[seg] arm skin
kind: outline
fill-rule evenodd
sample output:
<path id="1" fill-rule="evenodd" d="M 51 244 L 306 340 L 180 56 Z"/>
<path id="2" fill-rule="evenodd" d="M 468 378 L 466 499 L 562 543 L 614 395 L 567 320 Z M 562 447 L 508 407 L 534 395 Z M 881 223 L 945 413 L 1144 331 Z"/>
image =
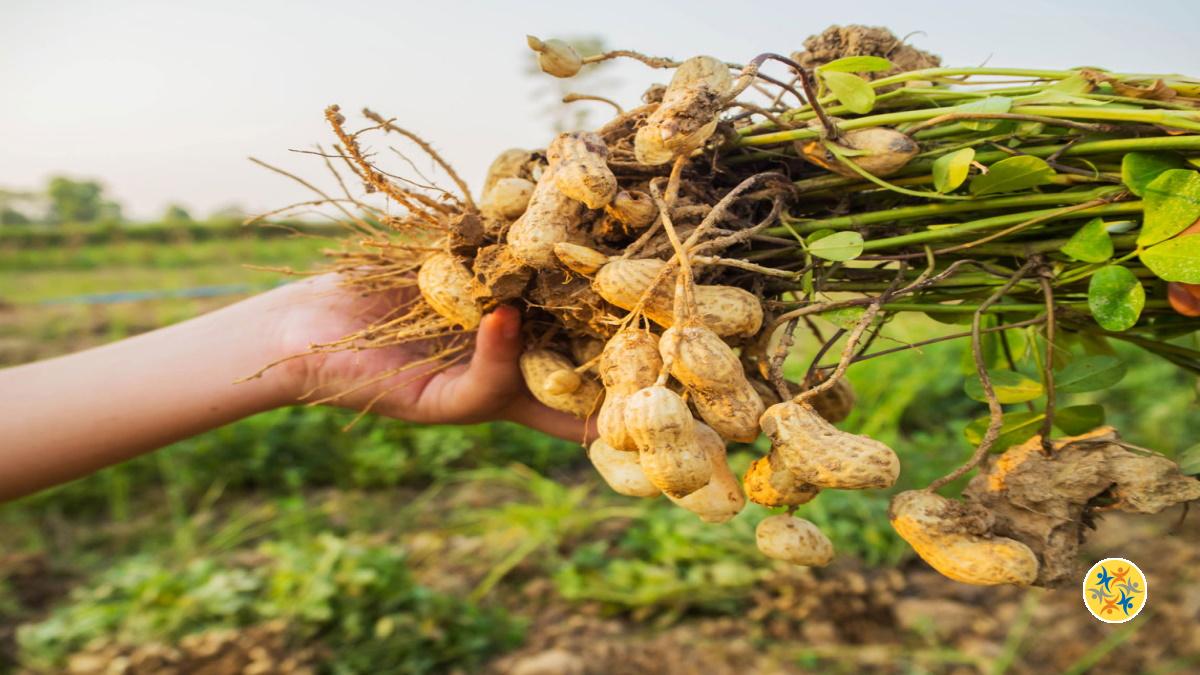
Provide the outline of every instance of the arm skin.
<path id="1" fill-rule="evenodd" d="M 255 379 L 234 383 L 278 359 L 305 352 L 309 345 L 338 338 L 360 328 L 384 309 L 379 299 L 364 298 L 339 286 L 336 275 L 325 275 L 284 286 L 189 321 L 76 354 L 0 370 L 0 502 L 79 477 L 179 440 L 269 409 L 294 404 L 318 386 L 322 393 L 345 391 L 377 374 L 423 357 L 405 346 L 307 356 L 287 361 Z M 438 371 L 432 365 L 415 368 L 337 399 L 334 404 L 360 410 L 381 394 L 370 411 L 418 423 L 472 423 L 508 419 L 569 440 L 584 441 L 595 435 L 579 420 L 540 404 L 525 390 L 517 362 L 521 349 L 519 312 L 502 306 L 483 319 L 471 361 Z"/>

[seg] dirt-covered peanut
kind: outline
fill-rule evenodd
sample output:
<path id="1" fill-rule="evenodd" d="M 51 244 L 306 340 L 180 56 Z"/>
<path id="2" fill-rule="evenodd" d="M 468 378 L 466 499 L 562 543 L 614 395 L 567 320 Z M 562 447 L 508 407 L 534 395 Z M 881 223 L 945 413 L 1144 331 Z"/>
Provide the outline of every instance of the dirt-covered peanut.
<path id="1" fill-rule="evenodd" d="M 844 377 L 838 379 L 833 386 L 808 399 L 808 403 L 826 420 L 835 424 L 845 420 L 853 410 L 856 398 L 853 388 L 849 381 Z M 824 381 L 824 375 L 819 375 L 814 377 L 812 381 L 814 386 Z"/>
<path id="2" fill-rule="evenodd" d="M 563 242 L 555 245 L 554 252 L 559 261 L 570 270 L 586 276 L 592 276 L 609 261 L 609 257 L 599 251 L 582 245 L 567 242 Z"/>
<path id="3" fill-rule="evenodd" d="M 531 169 L 535 162 L 535 156 L 530 151 L 518 148 L 513 148 L 504 151 L 494 159 L 489 167 L 482 186 L 481 195 L 486 198 L 488 194 L 499 181 L 506 178 L 522 178 L 528 180 L 532 179 Z"/>
<path id="4" fill-rule="evenodd" d="M 555 77 L 568 78 L 577 74 L 582 67 L 583 63 L 582 59 L 575 49 L 568 43 L 557 39 L 541 40 L 531 35 L 527 35 L 527 44 L 531 50 L 537 53 L 538 65 L 542 71 Z"/>
<path id="5" fill-rule="evenodd" d="M 566 356 L 545 348 L 525 351 L 520 358 L 520 367 L 525 383 L 534 397 L 549 407 L 583 418 L 591 416 L 601 403 L 603 391 L 598 382 L 587 376 L 580 376 L 574 372 L 575 365 Z"/>
<path id="6" fill-rule="evenodd" d="M 761 327 L 763 316 L 761 303 L 754 294 L 736 287 L 720 285 L 696 285 L 695 291 L 698 314 L 704 324 L 722 337 L 755 335 Z M 632 310 L 646 291 L 650 288 L 666 263 L 657 259 L 630 259 L 616 258 L 597 271 L 592 288 L 609 303 L 626 310 Z M 674 279 L 668 274 L 653 290 L 642 309 L 645 316 L 660 326 L 669 327 L 674 324 Z"/>
<path id="7" fill-rule="evenodd" d="M 600 209 L 609 204 L 617 193 L 618 187 L 617 181 L 607 164 L 608 150 L 600 136 L 591 132 L 571 132 L 561 134 L 553 140 L 547 150 L 547 155 L 550 165 L 554 170 L 555 183 L 563 194 L 586 205 L 590 209 Z"/>
<path id="8" fill-rule="evenodd" d="M 712 476 L 712 463 L 704 446 L 697 441 L 694 430 L 695 422 L 687 405 L 679 395 L 666 387 L 650 386 L 634 392 L 626 401 L 623 416 L 627 433 L 637 446 L 642 469 L 651 482 L 670 497 L 683 497 L 705 487 Z"/>
<path id="9" fill-rule="evenodd" d="M 480 205 L 481 210 L 485 216 L 505 220 L 512 220 L 518 218 L 525 212 L 536 186 L 532 181 L 523 178 L 510 177 L 499 179 L 485 195 Z"/>
<path id="10" fill-rule="evenodd" d="M 772 467 L 769 457 L 763 457 L 753 461 L 742 479 L 747 498 L 754 503 L 769 507 L 794 506 L 809 502 L 819 494 L 820 489 L 796 479 L 794 475 L 785 469 L 777 470 Z"/>
<path id="11" fill-rule="evenodd" d="M 721 523 L 726 522 L 738 514 L 745 506 L 745 499 L 736 476 L 732 472 L 727 462 L 725 443 L 716 432 L 703 423 L 695 422 L 694 429 L 696 443 L 703 447 L 708 455 L 712 464 L 712 475 L 708 483 L 702 488 L 682 498 L 667 496 L 676 504 L 694 513 L 703 521 L 709 523 Z"/>
<path id="12" fill-rule="evenodd" d="M 661 103 L 636 133 L 634 149 L 638 162 L 650 165 L 666 164 L 678 156 L 685 155 L 702 146 L 715 131 L 719 113 L 725 97 L 731 90 L 733 81 L 728 67 L 717 58 L 706 56 L 696 56 L 680 64 L 663 94 Z"/>
<path id="13" fill-rule="evenodd" d="M 940 573 L 959 582 L 978 585 L 1014 584 L 1023 586 L 1032 584 L 1038 575 L 1039 562 L 1032 550 L 1017 540 L 991 535 L 989 513 L 980 507 L 949 499 L 931 492 L 914 490 L 897 494 L 892 500 L 889 512 L 890 521 L 899 535 L 912 546 L 919 556 Z"/>
<path id="14" fill-rule="evenodd" d="M 702 419 L 724 438 L 744 442 L 752 442 L 760 433 L 758 421 L 764 410 L 764 403 L 747 379 L 740 360 L 737 355 L 715 332 L 698 322 L 690 322 L 667 329 L 663 334 L 659 347 L 663 361 L 670 364 L 672 376 L 685 387 Z"/>
<path id="15" fill-rule="evenodd" d="M 636 231 L 644 229 L 654 222 L 658 215 L 658 208 L 651 197 L 644 192 L 637 190 L 620 190 L 614 197 L 611 203 L 605 207 L 605 212 L 624 225 L 628 231 Z"/>
<path id="16" fill-rule="evenodd" d="M 417 279 L 418 288 L 423 299 L 440 315 L 453 324 L 468 330 L 478 327 L 483 314 L 472 298 L 472 274 L 465 264 L 450 253 L 440 252 L 432 255 L 423 262 L 418 272 Z"/>
<path id="17" fill-rule="evenodd" d="M 835 143 L 843 154 L 860 168 L 869 173 L 881 177 L 894 174 L 908 164 L 920 151 L 918 144 L 905 134 L 890 128 L 874 127 L 849 131 L 841 134 Z M 859 177 L 858 173 L 841 161 L 826 147 L 824 139 L 795 142 L 797 153 L 809 162 L 843 176 Z"/>
<path id="18" fill-rule="evenodd" d="M 891 487 L 899 476 L 900 464 L 895 452 L 886 445 L 872 438 L 841 431 L 823 418 L 808 404 L 789 401 L 771 406 L 763 414 L 760 420 L 761 430 L 771 439 L 773 455 L 799 480 L 820 488 L 845 489 L 866 489 Z"/>
<path id="19" fill-rule="evenodd" d="M 654 384 L 662 364 L 658 349 L 658 337 L 647 331 L 632 329 L 622 331 L 613 336 L 604 347 L 599 366 L 601 379 L 606 389 L 605 399 L 597 416 L 599 436 L 615 449 L 632 452 L 639 448 L 626 431 L 624 416 L 625 402 L 634 392 Z"/>
<path id="20" fill-rule="evenodd" d="M 605 341 L 585 335 L 579 335 L 571 338 L 569 344 L 572 360 L 581 365 L 591 363 L 586 372 L 599 376 L 599 366 L 598 359 L 601 355 L 605 345 Z"/>
<path id="21" fill-rule="evenodd" d="M 637 453 L 619 451 L 611 447 L 602 439 L 597 439 L 591 445 L 588 452 L 588 457 L 606 483 L 618 494 L 634 497 L 654 497 L 662 493 L 651 483 L 641 468 L 639 457 Z"/>
<path id="22" fill-rule="evenodd" d="M 559 262 L 554 254 L 555 245 L 569 240 L 573 229 L 579 224 L 584 209 L 581 203 L 564 195 L 556 185 L 552 166 L 539 179 L 525 211 L 512 225 L 507 232 L 507 241 L 511 254 L 525 265 L 540 269 L 556 267 Z"/>
<path id="23" fill-rule="evenodd" d="M 832 561 L 834 553 L 833 544 L 812 522 L 793 516 L 780 514 L 764 518 L 756 528 L 756 543 L 759 551 L 768 557 L 799 565 L 821 567 Z"/>

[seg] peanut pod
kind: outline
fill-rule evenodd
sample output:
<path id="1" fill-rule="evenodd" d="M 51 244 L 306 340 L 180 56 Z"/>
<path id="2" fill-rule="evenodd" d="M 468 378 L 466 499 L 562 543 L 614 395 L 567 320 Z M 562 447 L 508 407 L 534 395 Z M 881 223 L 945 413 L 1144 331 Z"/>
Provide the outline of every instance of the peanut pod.
<path id="1" fill-rule="evenodd" d="M 644 229 L 654 222 L 658 215 L 658 208 L 649 195 L 641 191 L 635 190 L 620 190 L 614 197 L 611 203 L 604 208 L 606 213 L 627 227 L 628 231 L 636 231 Z"/>
<path id="2" fill-rule="evenodd" d="M 556 267 L 557 261 L 554 252 L 554 245 L 569 239 L 574 228 L 579 224 L 583 211 L 582 203 L 568 197 L 559 190 L 554 179 L 555 168 L 551 165 L 538 181 L 524 213 L 510 227 L 507 234 L 509 248 L 514 257 L 527 266 L 542 269 Z"/>
<path id="3" fill-rule="evenodd" d="M 806 503 L 816 497 L 820 490 L 799 480 L 790 472 L 785 469 L 777 470 L 773 468 L 769 457 L 762 457 L 752 463 L 743 477 L 743 483 L 747 498 L 752 502 L 768 507 L 794 506 Z"/>
<path id="4" fill-rule="evenodd" d="M 494 159 L 489 167 L 482 186 L 481 194 L 485 197 L 492 189 L 498 181 L 507 178 L 519 178 L 528 179 L 532 178 L 530 169 L 535 160 L 533 153 L 523 149 L 513 148 L 504 151 Z"/>
<path id="5" fill-rule="evenodd" d="M 694 513 L 703 521 L 709 523 L 721 523 L 726 522 L 738 514 L 745 505 L 745 499 L 736 476 L 732 472 L 727 462 L 725 443 L 716 432 L 704 424 L 697 422 L 694 425 L 695 442 L 704 449 L 712 465 L 712 476 L 704 487 L 683 497 L 668 496 L 671 501 L 685 509 Z"/>
<path id="6" fill-rule="evenodd" d="M 694 421 L 687 405 L 680 396 L 666 387 L 650 386 L 639 390 L 629 397 L 624 406 L 624 418 L 626 430 L 637 446 L 642 469 L 653 484 L 669 496 L 683 497 L 705 487 L 711 478 L 713 467 L 705 447 L 697 441 L 694 431 Z"/>
<path id="7" fill-rule="evenodd" d="M 756 528 L 756 543 L 759 550 L 768 557 L 799 565 L 812 566 L 825 566 L 833 559 L 834 551 L 832 543 L 814 524 L 806 520 L 793 516 L 780 514 L 764 518 Z"/>
<path id="8" fill-rule="evenodd" d="M 543 349 L 527 350 L 520 358 L 520 368 L 527 387 L 537 400 L 554 409 L 585 419 L 593 413 L 603 397 L 603 390 L 597 382 L 590 377 L 582 376 L 574 372 L 575 365 L 566 357 L 554 351 Z"/>
<path id="9" fill-rule="evenodd" d="M 707 56 L 697 56 L 684 61 L 676 70 L 663 95 L 660 105 L 647 119 L 646 123 L 636 132 L 634 148 L 637 161 L 649 165 L 660 165 L 671 161 L 676 157 L 688 154 L 702 146 L 715 131 L 719 113 L 725 97 L 732 89 L 733 80 L 728 67 L 718 59 Z"/>
<path id="10" fill-rule="evenodd" d="M 718 285 L 696 285 L 695 290 L 698 315 L 705 325 L 721 336 L 751 336 L 758 332 L 762 324 L 763 312 L 759 299 L 751 293 L 737 287 Z M 631 311 L 667 263 L 657 259 L 614 259 L 599 269 L 593 281 L 593 287 L 600 296 L 617 307 Z M 668 278 L 656 286 L 641 310 L 650 320 L 663 327 L 674 325 L 674 292 L 672 279 Z"/>
<path id="11" fill-rule="evenodd" d="M 905 134 L 890 128 L 876 127 L 842 132 L 835 143 L 847 158 L 868 173 L 881 177 L 888 176 L 895 173 L 908 164 L 920 151 L 918 144 Z M 843 176 L 858 178 L 859 174 L 832 154 L 826 146 L 823 138 L 807 141 L 798 141 L 794 144 L 797 154 L 811 163 Z"/>
<path id="12" fill-rule="evenodd" d="M 525 212 L 536 186 L 533 182 L 523 178 L 509 177 L 499 179 L 485 195 L 480 205 L 480 209 L 485 216 L 502 220 L 512 220 L 518 218 Z"/>
<path id="13" fill-rule="evenodd" d="M 472 299 L 473 276 L 470 270 L 454 256 L 444 251 L 432 255 L 422 263 L 417 276 L 417 285 L 423 299 L 440 315 L 453 324 L 469 331 L 478 327 L 482 317 L 482 312 Z"/>
<path id="14" fill-rule="evenodd" d="M 1023 586 L 1032 584 L 1038 575 L 1039 563 L 1031 548 L 1015 540 L 990 534 L 990 514 L 980 507 L 945 498 L 932 492 L 914 490 L 900 493 L 893 497 L 889 511 L 889 518 L 895 530 L 926 562 L 943 575 L 963 583 L 978 585 L 1014 584 Z"/>
<path id="15" fill-rule="evenodd" d="M 541 40 L 531 35 L 527 35 L 527 45 L 536 53 L 540 69 L 544 72 L 558 78 L 569 78 L 578 73 L 583 64 L 582 59 L 575 49 L 569 43 L 557 39 Z"/>
<path id="16" fill-rule="evenodd" d="M 801 481 L 821 488 L 850 489 L 886 488 L 894 484 L 899 475 L 900 463 L 894 451 L 884 444 L 868 437 L 841 431 L 824 419 L 809 404 L 790 401 L 774 405 L 767 409 L 760 419 L 761 430 L 770 438 L 774 456 Z"/>
<path id="17" fill-rule="evenodd" d="M 662 365 L 658 349 L 658 337 L 646 331 L 636 330 L 625 330 L 612 337 L 604 348 L 600 363 L 600 376 L 606 389 L 605 398 L 597 417 L 599 435 L 609 445 L 618 450 L 633 452 L 638 451 L 638 446 L 626 431 L 624 412 L 626 401 L 636 392 L 654 384 Z"/>
<path id="18" fill-rule="evenodd" d="M 637 453 L 619 451 L 611 447 L 602 439 L 597 439 L 591 445 L 588 452 L 589 459 L 607 484 L 618 494 L 634 497 L 654 497 L 662 492 L 650 482 L 641 468 Z"/>
<path id="19" fill-rule="evenodd" d="M 547 156 L 554 173 L 555 184 L 563 194 L 586 205 L 590 209 L 600 209 L 609 204 L 617 193 L 618 188 L 617 181 L 607 164 L 608 151 L 603 141 L 597 134 L 590 132 L 561 133 L 551 143 L 547 150 Z"/>
<path id="20" fill-rule="evenodd" d="M 671 375 L 685 387 L 702 419 L 724 438 L 744 442 L 752 442 L 760 433 L 758 421 L 764 410 L 764 403 L 746 377 L 738 356 L 715 332 L 698 323 L 687 323 L 666 329 L 658 346 L 664 362 L 669 363 Z"/>

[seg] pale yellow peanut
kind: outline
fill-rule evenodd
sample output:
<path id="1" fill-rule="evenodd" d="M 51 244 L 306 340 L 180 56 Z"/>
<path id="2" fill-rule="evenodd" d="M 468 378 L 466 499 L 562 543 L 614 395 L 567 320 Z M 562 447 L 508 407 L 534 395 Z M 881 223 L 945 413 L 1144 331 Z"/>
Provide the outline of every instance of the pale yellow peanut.
<path id="1" fill-rule="evenodd" d="M 599 209 L 609 204 L 617 193 L 617 181 L 607 164 L 608 150 L 600 136 L 591 132 L 562 133 L 554 139 L 547 150 L 548 161 L 554 172 L 554 182 L 563 194 L 586 205 L 590 209 Z"/>
<path id="2" fill-rule="evenodd" d="M 541 40 L 533 36 L 527 35 L 527 45 L 538 54 L 538 63 L 541 70 L 546 73 L 559 78 L 566 78 L 571 77 L 578 73 L 583 64 L 582 59 L 575 49 L 567 42 L 556 39 Z"/>
<path id="3" fill-rule="evenodd" d="M 668 495 L 671 501 L 685 509 L 694 513 L 703 521 L 709 523 L 721 523 L 726 522 L 738 514 L 745 506 L 745 499 L 736 476 L 732 472 L 727 462 L 725 443 L 716 432 L 703 423 L 695 422 L 694 427 L 695 442 L 704 449 L 712 464 L 712 475 L 705 486 L 683 497 L 675 497 Z"/>
<path id="4" fill-rule="evenodd" d="M 812 522 L 793 516 L 783 514 L 770 516 L 762 520 L 756 528 L 756 543 L 759 550 L 768 557 L 804 566 L 825 566 L 832 560 L 834 553 L 833 544 Z"/>
<path id="5" fill-rule="evenodd" d="M 591 416 L 601 403 L 603 391 L 598 382 L 587 376 L 580 376 L 574 372 L 575 365 L 565 356 L 554 351 L 543 349 L 525 351 L 520 358 L 520 367 L 525 383 L 534 397 L 549 407 L 582 418 Z M 574 387 L 569 386 L 577 382 Z"/>
<path id="6" fill-rule="evenodd" d="M 654 497 L 662 492 L 650 482 L 641 467 L 638 454 L 614 449 L 602 439 L 597 439 L 591 445 L 588 452 L 588 457 L 606 483 L 618 494 L 634 497 Z"/>
<path id="7" fill-rule="evenodd" d="M 564 195 L 557 186 L 553 176 L 555 170 L 551 166 L 538 181 L 524 213 L 512 225 L 506 233 L 510 251 L 515 258 L 527 266 L 542 269 L 555 267 L 558 261 L 554 253 L 555 245 L 569 240 L 573 229 L 579 224 L 583 211 L 583 204 Z"/>
<path id="8" fill-rule="evenodd" d="M 733 81 L 727 66 L 719 60 L 709 56 L 698 56 L 687 60 L 678 67 L 664 93 L 661 103 L 635 134 L 635 156 L 640 163 L 651 165 L 665 164 L 702 146 L 715 131 L 724 97 L 731 91 Z"/>
<path id="9" fill-rule="evenodd" d="M 637 391 L 629 397 L 624 406 L 625 429 L 637 446 L 642 469 L 653 484 L 669 496 L 683 497 L 706 486 L 712 475 L 712 463 L 705 448 L 697 442 L 694 432 L 695 424 L 687 405 L 680 396 L 666 387 L 650 386 Z"/>
<path id="10" fill-rule="evenodd" d="M 1037 557 L 1029 547 L 1013 539 L 978 532 L 978 527 L 967 524 L 979 521 L 987 512 L 927 491 L 907 491 L 898 494 L 892 499 L 889 516 L 895 530 L 933 569 L 954 580 L 973 585 L 1031 585 L 1037 577 L 1039 568 Z"/>
<path id="11" fill-rule="evenodd" d="M 554 252 L 559 261 L 569 269 L 579 274 L 591 276 L 608 263 L 609 257 L 598 251 L 589 247 L 569 242 L 563 242 L 555 245 Z"/>
<path id="12" fill-rule="evenodd" d="M 886 445 L 869 437 L 841 431 L 824 419 L 810 405 L 788 401 L 771 406 L 763 414 L 760 420 L 761 429 L 771 440 L 773 453 L 798 480 L 820 488 L 851 489 L 885 488 L 894 484 L 899 475 L 900 463 L 894 451 Z"/>
<path id="13" fill-rule="evenodd" d="M 481 211 L 487 216 L 504 220 L 512 220 L 518 218 L 525 212 L 536 186 L 532 181 L 522 178 L 511 177 L 499 179 L 485 195 L 480 205 Z"/>
<path id="14" fill-rule="evenodd" d="M 638 451 L 638 446 L 625 430 L 624 409 L 626 401 L 637 391 L 654 384 L 662 364 L 658 349 L 658 337 L 647 331 L 632 329 L 619 332 L 604 346 L 599 367 L 602 381 L 606 389 L 605 399 L 596 418 L 600 436 L 612 447 L 618 450 L 633 452 Z"/>
<path id="15" fill-rule="evenodd" d="M 920 151 L 918 144 L 905 134 L 890 128 L 874 127 L 843 132 L 835 143 L 846 157 L 864 171 L 876 176 L 884 177 L 895 173 L 908 164 Z M 809 141 L 796 141 L 795 146 L 798 154 L 812 163 L 840 175 L 857 178 L 859 174 L 829 151 L 823 138 Z"/>
<path id="16" fill-rule="evenodd" d="M 761 327 L 763 316 L 761 303 L 755 295 L 737 287 L 718 285 L 696 285 L 695 290 L 697 311 L 704 324 L 722 337 L 755 335 Z M 597 271 L 592 286 L 600 296 L 617 307 L 632 311 L 667 263 L 657 259 L 613 259 Z M 644 315 L 660 326 L 669 327 L 674 324 L 674 277 L 669 275 L 655 287 L 642 308 Z"/>
<path id="17" fill-rule="evenodd" d="M 743 483 L 747 498 L 754 503 L 769 507 L 793 506 L 805 504 L 817 496 L 820 490 L 799 480 L 785 469 L 776 470 L 772 465 L 769 457 L 761 457 L 752 463 L 743 478 Z"/>
<path id="18" fill-rule="evenodd" d="M 482 312 L 472 299 L 472 274 L 465 264 L 450 253 L 440 252 L 432 255 L 423 262 L 418 272 L 417 279 L 418 288 L 422 297 L 436 312 L 454 325 L 470 330 L 478 327 L 482 317 Z"/>
<path id="19" fill-rule="evenodd" d="M 740 360 L 734 351 L 712 330 L 696 321 L 666 329 L 658 346 L 664 363 L 669 363 L 671 375 L 685 387 L 702 419 L 724 438 L 744 442 L 752 442 L 759 434 L 759 419 L 766 406 L 746 377 Z"/>

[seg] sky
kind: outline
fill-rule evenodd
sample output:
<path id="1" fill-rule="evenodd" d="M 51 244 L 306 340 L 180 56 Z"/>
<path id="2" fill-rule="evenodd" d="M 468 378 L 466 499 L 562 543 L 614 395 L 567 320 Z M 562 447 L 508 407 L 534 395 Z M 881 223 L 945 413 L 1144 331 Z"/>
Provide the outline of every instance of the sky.
<path id="1" fill-rule="evenodd" d="M 507 147 L 544 147 L 551 135 L 544 76 L 529 75 L 525 34 L 543 37 L 602 36 L 609 46 L 680 58 L 703 53 L 742 63 L 763 50 L 787 53 L 799 49 L 804 38 L 833 24 L 885 25 L 917 46 L 942 55 L 945 64 L 1054 68 L 1095 65 L 1127 72 L 1161 72 L 1200 75 L 1200 52 L 1194 40 L 1200 5 L 1191 0 L 1162 0 L 1144 5 L 1127 0 L 948 2 L 857 0 L 853 2 L 647 2 L 497 2 L 325 0 L 89 1 L 0 0 L 0 188 L 37 189 L 53 174 L 99 179 L 133 218 L 154 218 L 170 203 L 180 202 L 199 217 L 233 203 L 254 213 L 310 198 L 304 189 L 247 161 L 250 155 L 330 185 L 319 158 L 289 151 L 331 141 L 321 113 L 329 103 L 339 103 L 353 124 L 363 122 L 356 112 L 366 105 L 429 139 L 472 185 L 479 185 L 490 159 Z M 637 64 L 624 62 L 606 69 L 604 94 L 633 105 L 647 84 L 668 78 Z M 405 169 L 398 157 L 391 169 Z"/>

